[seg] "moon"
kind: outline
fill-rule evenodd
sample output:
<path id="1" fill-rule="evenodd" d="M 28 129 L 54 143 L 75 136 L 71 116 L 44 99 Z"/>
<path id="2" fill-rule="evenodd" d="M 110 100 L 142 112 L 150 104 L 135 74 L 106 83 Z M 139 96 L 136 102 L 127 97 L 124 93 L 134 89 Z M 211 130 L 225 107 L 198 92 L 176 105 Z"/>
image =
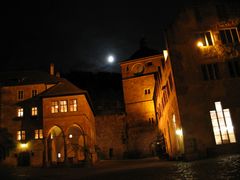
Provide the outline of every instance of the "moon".
<path id="1" fill-rule="evenodd" d="M 113 63 L 115 60 L 113 55 L 109 55 L 107 59 L 108 63 Z"/>

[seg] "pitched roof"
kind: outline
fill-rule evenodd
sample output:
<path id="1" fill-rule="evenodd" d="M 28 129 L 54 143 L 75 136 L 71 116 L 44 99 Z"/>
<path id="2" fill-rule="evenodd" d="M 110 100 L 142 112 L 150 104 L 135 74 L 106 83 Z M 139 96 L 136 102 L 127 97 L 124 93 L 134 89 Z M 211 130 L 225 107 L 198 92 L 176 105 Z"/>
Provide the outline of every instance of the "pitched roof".
<path id="1" fill-rule="evenodd" d="M 58 82 L 59 81 L 57 77 L 49 75 L 47 72 L 37 71 L 20 71 L 18 72 L 0 72 L 0 86 L 13 86 L 20 85 L 37 84 L 41 83 L 50 84 L 54 84 Z"/>
<path id="2" fill-rule="evenodd" d="M 44 98 L 51 97 L 64 96 L 77 95 L 84 94 L 93 112 L 94 113 L 95 113 L 94 110 L 93 105 L 91 101 L 90 97 L 87 91 L 79 88 L 67 80 L 62 78 L 58 79 L 60 80 L 56 85 L 52 87 L 40 94 L 39 95 L 39 96 Z"/>
<path id="3" fill-rule="evenodd" d="M 59 96 L 72 95 L 83 94 L 87 94 L 87 91 L 81 89 L 76 86 L 67 80 L 62 78 L 60 78 L 58 83 L 54 86 L 50 88 L 42 93 L 41 94 L 40 96 L 45 97 L 52 97 Z"/>
<path id="4" fill-rule="evenodd" d="M 139 45 L 139 49 L 135 52 L 126 60 L 123 61 L 128 61 L 130 60 L 142 58 L 151 56 L 160 54 L 162 53 L 158 50 L 150 48 L 148 46 L 145 38 L 142 38 L 140 41 Z"/>

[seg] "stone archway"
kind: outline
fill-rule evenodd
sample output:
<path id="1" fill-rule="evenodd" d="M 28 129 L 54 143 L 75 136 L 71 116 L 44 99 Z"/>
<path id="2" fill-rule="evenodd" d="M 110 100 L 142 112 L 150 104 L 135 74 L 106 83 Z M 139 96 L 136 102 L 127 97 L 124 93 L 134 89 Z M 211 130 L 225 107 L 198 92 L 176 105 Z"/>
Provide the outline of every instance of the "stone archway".
<path id="1" fill-rule="evenodd" d="M 56 164 L 63 163 L 65 160 L 65 143 L 63 130 L 59 127 L 57 126 L 53 126 L 49 131 L 47 139 L 47 148 L 48 162 L 51 164 Z"/>
<path id="2" fill-rule="evenodd" d="M 67 131 L 66 143 L 67 147 L 67 152 L 68 162 L 71 163 L 75 164 L 80 162 L 86 160 L 86 155 L 87 149 L 85 137 L 85 134 L 83 130 L 80 125 L 74 124 L 68 128 Z"/>

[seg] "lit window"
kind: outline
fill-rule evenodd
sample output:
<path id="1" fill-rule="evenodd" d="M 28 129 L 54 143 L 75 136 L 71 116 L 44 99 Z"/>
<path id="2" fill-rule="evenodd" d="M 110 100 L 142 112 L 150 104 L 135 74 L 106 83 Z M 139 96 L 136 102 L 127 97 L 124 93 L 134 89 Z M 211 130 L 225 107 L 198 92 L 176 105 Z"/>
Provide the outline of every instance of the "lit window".
<path id="1" fill-rule="evenodd" d="M 211 46 L 213 45 L 212 36 L 211 38 L 211 33 L 209 32 L 201 32 L 203 33 L 198 33 L 196 36 L 196 37 L 198 41 L 198 45 L 199 47 L 201 42 L 201 46 Z"/>
<path id="2" fill-rule="evenodd" d="M 22 100 L 24 97 L 24 91 L 20 90 L 19 92 L 18 90 L 18 98 L 17 96 L 18 100 Z"/>
<path id="3" fill-rule="evenodd" d="M 231 143 L 235 143 L 236 141 L 234 130 L 232 123 L 231 117 L 229 109 L 222 109 L 222 107 L 221 102 L 215 102 L 215 110 L 210 111 L 210 115 L 212 123 L 215 140 L 216 144 L 222 144 Z"/>
<path id="4" fill-rule="evenodd" d="M 223 44 L 239 43 L 239 38 L 238 33 L 236 28 L 232 28 L 230 29 L 224 29 L 219 31 L 221 40 Z"/>
<path id="5" fill-rule="evenodd" d="M 19 130 L 21 131 L 17 131 L 17 140 L 25 140 L 26 139 L 26 135 L 24 130 Z"/>
<path id="6" fill-rule="evenodd" d="M 53 101 L 51 104 L 51 112 L 54 113 L 58 113 L 59 110 L 58 103 L 57 101 Z"/>
<path id="7" fill-rule="evenodd" d="M 23 108 L 17 108 L 17 117 L 23 117 L 24 113 Z"/>
<path id="8" fill-rule="evenodd" d="M 37 107 L 32 107 L 32 116 L 37 116 L 38 112 Z"/>
<path id="9" fill-rule="evenodd" d="M 62 100 L 61 102 L 60 100 L 60 112 L 67 112 L 67 101 L 66 100 Z"/>
<path id="10" fill-rule="evenodd" d="M 35 139 L 43 139 L 43 133 L 42 129 L 39 129 L 35 130 Z"/>
<path id="11" fill-rule="evenodd" d="M 70 111 L 72 111 L 70 112 L 77 111 L 77 100 L 75 99 L 69 101 Z"/>
<path id="12" fill-rule="evenodd" d="M 32 90 L 32 97 L 33 97 L 37 95 L 37 90 Z"/>

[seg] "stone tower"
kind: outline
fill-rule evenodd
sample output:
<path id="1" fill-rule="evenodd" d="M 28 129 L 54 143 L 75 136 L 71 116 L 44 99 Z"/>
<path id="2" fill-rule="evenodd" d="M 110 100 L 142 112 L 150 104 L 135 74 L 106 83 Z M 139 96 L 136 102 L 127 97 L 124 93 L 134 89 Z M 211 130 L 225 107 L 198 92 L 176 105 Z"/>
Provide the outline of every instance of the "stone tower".
<path id="1" fill-rule="evenodd" d="M 142 157 L 148 156 L 152 154 L 154 149 L 152 146 L 156 140 L 157 134 L 157 130 L 156 132 L 158 122 L 157 121 L 154 101 L 154 97 L 156 82 L 156 77 L 161 60 L 163 57 L 158 51 L 148 48 L 145 40 L 143 38 L 140 42 L 140 48 L 127 60 L 121 62 L 121 68 L 123 88 L 125 108 L 126 114 L 126 120 L 127 124 L 126 129 L 127 143 L 128 153 L 133 156 Z"/>

